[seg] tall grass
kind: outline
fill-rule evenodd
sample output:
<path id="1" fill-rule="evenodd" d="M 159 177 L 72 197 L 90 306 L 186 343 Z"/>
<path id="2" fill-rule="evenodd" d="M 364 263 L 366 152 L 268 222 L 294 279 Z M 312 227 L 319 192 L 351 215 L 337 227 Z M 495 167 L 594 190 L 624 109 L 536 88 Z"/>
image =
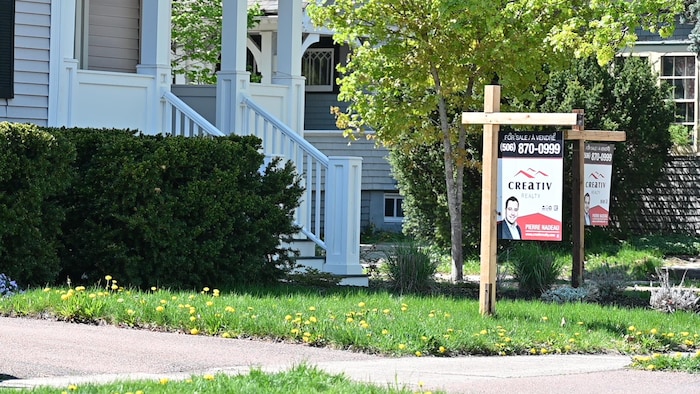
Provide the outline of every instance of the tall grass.
<path id="1" fill-rule="evenodd" d="M 544 292 L 550 289 L 560 276 L 564 266 L 564 260 L 557 258 L 557 253 L 551 250 L 545 248 L 536 242 L 519 242 L 502 254 L 506 263 L 512 268 L 514 278 L 518 283 L 519 289 L 525 296 L 539 296 Z"/>

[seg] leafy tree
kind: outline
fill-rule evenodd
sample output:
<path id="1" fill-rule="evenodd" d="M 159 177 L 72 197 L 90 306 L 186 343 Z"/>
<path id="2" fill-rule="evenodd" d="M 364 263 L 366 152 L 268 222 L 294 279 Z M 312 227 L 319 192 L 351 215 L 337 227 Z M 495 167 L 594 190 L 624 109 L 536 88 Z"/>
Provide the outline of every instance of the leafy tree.
<path id="1" fill-rule="evenodd" d="M 173 55 L 171 61 L 173 74 L 184 74 L 191 83 L 211 84 L 216 83 L 216 66 L 220 63 L 222 24 L 222 0 L 172 0 L 172 24 L 171 51 Z M 249 29 L 257 24 L 257 18 L 263 14 L 259 2 L 248 9 L 247 22 Z"/>
<path id="2" fill-rule="evenodd" d="M 674 103 L 666 100 L 668 96 L 665 88 L 657 85 L 658 78 L 653 72 L 651 66 L 643 59 L 633 57 L 626 59 L 619 59 L 613 67 L 603 67 L 590 60 L 580 61 L 570 69 L 553 73 L 543 95 L 541 108 L 543 112 L 569 112 L 575 108 L 583 108 L 586 113 L 586 129 L 625 130 L 626 142 L 617 143 L 613 159 L 613 171 L 611 203 L 611 219 L 614 225 L 610 229 L 619 229 L 624 232 L 637 221 L 640 201 L 638 194 L 652 185 L 661 176 L 672 145 L 669 127 L 674 120 Z M 565 199 L 571 200 L 570 190 Z M 564 185 L 571 185 L 570 181 Z"/>
<path id="3" fill-rule="evenodd" d="M 336 111 L 337 125 L 351 135 L 372 127 L 378 141 L 390 148 L 400 142 L 418 145 L 439 142 L 444 147 L 444 171 L 451 232 L 452 280 L 462 280 L 463 241 L 462 212 L 464 169 L 479 162 L 478 147 L 467 143 L 467 129 L 460 122 L 461 111 L 481 109 L 482 86 L 498 80 L 509 97 L 529 96 L 533 88 L 546 80 L 545 64 L 557 68 L 573 57 L 595 56 L 602 64 L 611 60 L 621 47 L 633 44 L 636 39 L 634 32 L 637 27 L 667 35 L 674 30 L 674 16 L 684 9 L 681 0 L 603 0 L 592 2 L 573 0 L 430 0 L 326 0 L 308 7 L 314 24 L 325 26 L 336 32 L 334 40 L 351 45 L 352 51 L 346 65 L 341 68 L 339 100 L 351 103 L 345 112 Z"/>

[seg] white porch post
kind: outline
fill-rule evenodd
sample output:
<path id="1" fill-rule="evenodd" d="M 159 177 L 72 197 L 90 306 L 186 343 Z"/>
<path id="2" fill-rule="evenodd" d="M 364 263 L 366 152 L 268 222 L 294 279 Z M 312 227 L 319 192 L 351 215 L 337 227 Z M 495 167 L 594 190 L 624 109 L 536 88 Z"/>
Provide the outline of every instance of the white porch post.
<path id="1" fill-rule="evenodd" d="M 243 107 L 241 103 L 242 94 L 248 90 L 250 76 L 246 69 L 247 15 L 247 0 L 222 0 L 222 29 L 221 70 L 217 75 L 217 92 L 216 127 L 226 134 L 249 134 L 243 127 Z"/>
<path id="2" fill-rule="evenodd" d="M 325 199 L 326 205 L 324 227 L 326 243 L 326 260 L 325 271 L 340 275 L 359 275 L 363 273 L 359 258 L 361 187 L 362 157 L 329 157 L 329 164 L 326 183 Z"/>
<path id="3" fill-rule="evenodd" d="M 170 34 L 171 28 L 171 0 L 142 0 L 141 62 L 137 67 L 137 73 L 153 76 L 154 81 L 149 92 L 147 119 L 147 129 L 143 132 L 151 135 L 167 131 L 163 129 L 163 115 L 165 106 L 161 99 L 163 91 L 169 90 L 172 80 L 170 60 L 171 38 Z"/>
<path id="4" fill-rule="evenodd" d="M 76 0 L 67 0 L 59 2 L 51 2 L 51 28 L 49 88 L 48 126 L 57 127 L 65 126 L 72 127 L 73 123 L 72 115 L 73 109 L 73 93 L 77 84 L 76 77 L 79 62 L 75 59 L 76 9 Z"/>
<path id="5" fill-rule="evenodd" d="M 289 0 L 278 2 L 277 64 L 277 71 L 273 78 L 273 83 L 290 86 L 282 118 L 293 130 L 302 135 L 304 125 L 305 79 L 301 75 L 301 60 L 302 54 L 301 50 L 302 38 L 302 0 Z"/>

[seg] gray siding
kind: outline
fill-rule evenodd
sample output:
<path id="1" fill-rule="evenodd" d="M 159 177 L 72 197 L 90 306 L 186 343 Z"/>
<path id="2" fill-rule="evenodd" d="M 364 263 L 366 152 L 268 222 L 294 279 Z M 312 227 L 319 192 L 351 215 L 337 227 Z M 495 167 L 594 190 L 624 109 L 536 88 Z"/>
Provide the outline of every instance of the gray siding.
<path id="1" fill-rule="evenodd" d="M 14 83 L 15 97 L 11 99 L 0 99 L 0 121 L 6 121 L 24 123 L 33 123 L 42 126 L 46 126 L 48 122 L 49 58 L 50 38 L 50 0 L 18 0 L 16 4 L 15 35 L 15 65 Z"/>
<path id="2" fill-rule="evenodd" d="M 186 103 L 189 106 L 197 112 L 213 125 L 216 124 L 216 85 L 171 85 L 171 92 Z"/>
<path id="3" fill-rule="evenodd" d="M 89 4 L 88 51 L 88 69 L 95 70 L 132 73 L 136 73 L 136 66 L 139 62 L 140 24 L 140 0 L 91 0 Z"/>
<path id="4" fill-rule="evenodd" d="M 370 190 L 393 191 L 397 190 L 396 183 L 391 174 L 391 169 L 387 160 L 388 152 L 386 148 L 380 147 L 375 147 L 375 142 L 367 140 L 363 138 L 350 142 L 346 137 L 345 139 L 339 131 L 335 133 L 306 133 L 305 138 L 321 151 L 328 156 L 354 156 L 363 158 L 362 167 L 362 190 Z"/>
<path id="5" fill-rule="evenodd" d="M 334 117 L 330 112 L 330 107 L 336 106 L 343 110 L 347 108 L 348 103 L 342 103 L 337 101 L 337 93 L 307 93 L 305 96 L 305 111 L 304 126 L 305 130 L 337 130 Z"/>

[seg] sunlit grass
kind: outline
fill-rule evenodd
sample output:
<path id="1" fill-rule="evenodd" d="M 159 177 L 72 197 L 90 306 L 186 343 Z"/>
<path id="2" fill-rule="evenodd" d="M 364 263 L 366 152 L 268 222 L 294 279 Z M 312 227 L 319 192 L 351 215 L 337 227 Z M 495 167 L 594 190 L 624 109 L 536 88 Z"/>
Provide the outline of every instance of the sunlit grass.
<path id="1" fill-rule="evenodd" d="M 19 393 L 49 394 L 62 393 L 80 393 L 103 394 L 127 393 L 136 394 L 154 393 L 165 394 L 198 393 L 227 393 L 255 394 L 264 393 L 268 394 L 309 393 L 320 392 L 338 394 L 406 394 L 415 392 L 403 387 L 386 387 L 354 382 L 343 375 L 331 375 L 311 366 L 299 365 L 288 371 L 277 373 L 265 373 L 256 369 L 245 375 L 208 374 L 189 378 L 184 380 L 170 380 L 164 377 L 158 380 L 121 381 L 108 384 L 87 384 L 81 385 L 71 384 L 66 387 L 40 387 L 29 390 L 18 390 L 12 392 Z M 423 390 L 419 393 L 428 393 Z"/>
<path id="2" fill-rule="evenodd" d="M 205 288 L 195 293 L 154 288 L 146 291 L 100 285 L 93 287 L 30 289 L 24 293 L 0 300 L 0 314 L 15 316 L 52 316 L 61 320 L 84 322 L 96 321 L 136 327 L 158 327 L 163 330 L 228 338 L 250 337 L 265 338 L 391 355 L 450 356 L 471 354 L 496 355 L 533 354 L 532 348 L 539 354 L 600 353 L 649 354 L 655 352 L 694 351 L 700 348 L 700 318 L 697 314 L 682 312 L 666 314 L 651 310 L 621 308 L 582 303 L 550 304 L 537 301 L 498 300 L 495 317 L 481 317 L 477 300 L 444 296 L 398 296 L 391 293 L 349 288 L 329 290 L 320 295 L 315 291 L 290 287 L 262 288 L 228 292 Z"/>
<path id="3" fill-rule="evenodd" d="M 662 371 L 666 370 L 690 372 L 691 373 L 696 373 L 700 372 L 700 352 L 693 354 L 685 354 L 681 353 L 669 354 L 663 354 L 655 353 L 651 355 L 644 355 L 634 356 L 633 359 L 632 368 L 653 371 Z"/>

